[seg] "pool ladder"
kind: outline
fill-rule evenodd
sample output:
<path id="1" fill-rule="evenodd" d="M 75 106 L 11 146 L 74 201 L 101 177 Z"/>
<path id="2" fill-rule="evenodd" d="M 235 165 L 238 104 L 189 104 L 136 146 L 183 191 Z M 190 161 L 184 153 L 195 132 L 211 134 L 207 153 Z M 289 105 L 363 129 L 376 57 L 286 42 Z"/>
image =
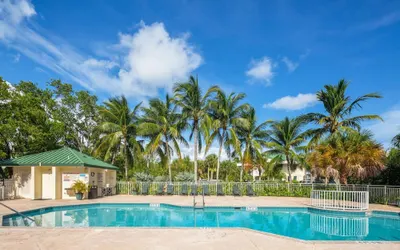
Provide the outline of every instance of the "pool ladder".
<path id="1" fill-rule="evenodd" d="M 193 209 L 204 209 L 205 207 L 204 192 L 204 188 L 202 191 L 202 205 L 200 204 L 198 205 L 196 201 L 196 196 L 197 195 L 193 194 Z"/>
<path id="2" fill-rule="evenodd" d="M 32 223 L 34 223 L 37 227 L 37 225 L 36 221 L 32 218 L 23 214 L 16 210 L 8 206 L 1 202 L 0 201 L 0 205 L 1 205 L 17 214 L 21 216 L 24 220 L 28 220 Z"/>

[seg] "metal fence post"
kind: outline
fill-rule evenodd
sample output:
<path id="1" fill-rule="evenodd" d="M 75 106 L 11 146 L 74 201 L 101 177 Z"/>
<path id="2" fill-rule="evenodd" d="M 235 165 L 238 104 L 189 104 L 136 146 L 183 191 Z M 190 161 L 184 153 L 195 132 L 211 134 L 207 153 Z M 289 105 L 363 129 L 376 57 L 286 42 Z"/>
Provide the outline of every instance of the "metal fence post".
<path id="1" fill-rule="evenodd" d="M 385 184 L 384 189 L 384 204 L 387 205 L 387 200 L 388 202 L 387 195 L 387 187 Z"/>

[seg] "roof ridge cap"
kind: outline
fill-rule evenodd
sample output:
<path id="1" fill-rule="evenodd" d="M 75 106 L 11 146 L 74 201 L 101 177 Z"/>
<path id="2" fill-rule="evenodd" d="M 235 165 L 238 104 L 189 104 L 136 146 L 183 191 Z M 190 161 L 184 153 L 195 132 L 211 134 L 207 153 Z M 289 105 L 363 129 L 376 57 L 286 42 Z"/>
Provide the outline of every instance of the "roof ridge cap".
<path id="1" fill-rule="evenodd" d="M 79 161 L 80 163 L 84 165 L 85 164 L 83 160 L 76 154 L 72 148 L 65 146 Z"/>

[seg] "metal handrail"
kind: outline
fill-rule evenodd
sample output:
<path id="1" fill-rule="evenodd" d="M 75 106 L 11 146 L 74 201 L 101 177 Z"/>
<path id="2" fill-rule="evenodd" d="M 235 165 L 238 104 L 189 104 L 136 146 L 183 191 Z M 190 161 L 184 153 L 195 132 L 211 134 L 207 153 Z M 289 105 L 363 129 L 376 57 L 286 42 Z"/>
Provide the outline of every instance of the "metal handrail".
<path id="1" fill-rule="evenodd" d="M 26 219 L 30 220 L 32 222 L 36 224 L 34 225 L 37 225 L 35 220 L 27 216 L 12 208 L 8 206 L 1 202 L 0 201 L 0 205 L 4 206 L 5 207 L 10 210 Z"/>
<path id="2" fill-rule="evenodd" d="M 205 199 L 204 201 L 205 196 L 204 192 L 204 188 L 202 188 L 202 192 L 203 206 L 204 209 L 205 205 Z"/>
<path id="3" fill-rule="evenodd" d="M 202 189 L 202 200 L 203 204 L 202 208 L 204 209 L 205 205 L 205 201 L 204 196 L 205 198 L 204 189 Z M 194 210 L 196 207 L 197 202 L 196 204 L 196 198 L 195 198 L 196 196 L 194 192 L 193 195 L 193 206 Z"/>

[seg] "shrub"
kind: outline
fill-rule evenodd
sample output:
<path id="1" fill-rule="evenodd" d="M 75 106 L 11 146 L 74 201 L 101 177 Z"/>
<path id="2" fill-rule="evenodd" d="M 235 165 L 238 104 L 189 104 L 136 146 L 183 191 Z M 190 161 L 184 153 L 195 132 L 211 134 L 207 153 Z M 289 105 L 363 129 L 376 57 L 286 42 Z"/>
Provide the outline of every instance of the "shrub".
<path id="1" fill-rule="evenodd" d="M 181 172 L 179 173 L 175 176 L 175 180 L 177 181 L 184 182 L 193 182 L 194 180 L 194 178 L 193 173 L 185 172 Z"/>
<path id="2" fill-rule="evenodd" d="M 154 178 L 154 182 L 164 182 L 168 181 L 168 177 L 164 176 L 157 176 Z"/>
<path id="3" fill-rule="evenodd" d="M 154 177 L 146 173 L 140 172 L 136 173 L 135 172 L 134 176 L 136 180 L 136 181 L 141 182 L 149 182 L 153 181 Z"/>

